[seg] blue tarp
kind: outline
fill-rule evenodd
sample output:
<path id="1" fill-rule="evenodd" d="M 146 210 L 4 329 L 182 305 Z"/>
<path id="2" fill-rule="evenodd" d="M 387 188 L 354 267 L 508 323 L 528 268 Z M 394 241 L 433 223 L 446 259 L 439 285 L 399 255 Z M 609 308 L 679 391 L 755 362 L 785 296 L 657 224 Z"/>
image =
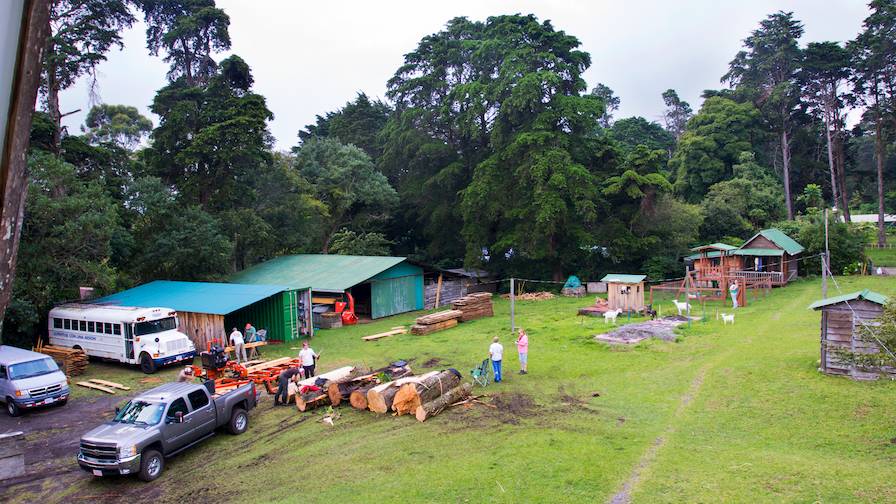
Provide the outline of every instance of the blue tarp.
<path id="1" fill-rule="evenodd" d="M 176 311 L 225 315 L 284 291 L 292 289 L 284 286 L 196 282 L 164 281 L 159 280 L 95 300 L 95 304 L 111 304 L 123 306 L 172 308 Z"/>

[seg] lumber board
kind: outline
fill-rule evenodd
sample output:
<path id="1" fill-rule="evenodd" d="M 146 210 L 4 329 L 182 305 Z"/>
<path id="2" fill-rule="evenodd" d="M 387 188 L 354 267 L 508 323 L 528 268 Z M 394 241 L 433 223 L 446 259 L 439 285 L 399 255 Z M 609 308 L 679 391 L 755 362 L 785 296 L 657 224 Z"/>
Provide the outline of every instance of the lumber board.
<path id="1" fill-rule="evenodd" d="M 421 325 L 430 325 L 461 317 L 464 314 L 459 310 L 446 310 L 437 312 L 419 317 L 416 320 L 416 324 Z"/>
<path id="2" fill-rule="evenodd" d="M 115 390 L 104 386 L 93 383 L 87 382 L 77 382 L 77 385 L 86 388 L 98 390 L 111 394 L 116 394 Z"/>
<path id="3" fill-rule="evenodd" d="M 252 366 L 247 367 L 245 368 L 248 373 L 254 373 L 252 372 L 262 371 L 269 368 L 280 366 L 291 363 L 295 359 L 291 357 L 283 357 Z"/>
<path id="4" fill-rule="evenodd" d="M 400 334 L 404 334 L 408 331 L 403 327 L 399 329 L 394 329 L 389 331 L 362 337 L 361 339 L 365 341 L 371 341 L 383 338 Z"/>
<path id="5" fill-rule="evenodd" d="M 254 348 L 257 348 L 262 346 L 266 346 L 268 343 L 265 341 L 257 341 L 259 342 L 244 343 L 244 349 L 247 350 Z M 234 351 L 234 346 L 228 346 L 223 349 L 225 353 L 229 353 Z"/>
<path id="6" fill-rule="evenodd" d="M 450 319 L 445 321 L 433 324 L 421 325 L 416 324 L 411 327 L 411 333 L 415 335 L 425 335 L 444 330 L 449 329 L 458 325 L 458 319 Z"/>
<path id="7" fill-rule="evenodd" d="M 123 385 L 119 383 L 108 381 L 100 379 L 91 379 L 87 381 L 93 383 L 100 385 L 122 390 L 127 391 L 131 390 L 131 388 Z"/>

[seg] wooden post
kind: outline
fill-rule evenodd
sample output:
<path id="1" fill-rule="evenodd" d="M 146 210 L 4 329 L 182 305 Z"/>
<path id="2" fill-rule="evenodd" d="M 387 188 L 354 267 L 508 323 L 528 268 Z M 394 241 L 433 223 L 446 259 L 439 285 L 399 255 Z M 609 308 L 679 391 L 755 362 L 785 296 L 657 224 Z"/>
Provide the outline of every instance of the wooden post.
<path id="1" fill-rule="evenodd" d="M 435 301 L 434 308 L 438 308 L 439 306 L 440 298 L 441 286 L 442 288 L 443 275 L 444 274 L 440 273 L 438 278 L 437 285 L 437 289 Z"/>
<path id="2" fill-rule="evenodd" d="M 510 312 L 511 332 L 515 332 L 515 322 L 514 318 L 515 314 L 515 279 L 512 277 L 510 280 Z"/>

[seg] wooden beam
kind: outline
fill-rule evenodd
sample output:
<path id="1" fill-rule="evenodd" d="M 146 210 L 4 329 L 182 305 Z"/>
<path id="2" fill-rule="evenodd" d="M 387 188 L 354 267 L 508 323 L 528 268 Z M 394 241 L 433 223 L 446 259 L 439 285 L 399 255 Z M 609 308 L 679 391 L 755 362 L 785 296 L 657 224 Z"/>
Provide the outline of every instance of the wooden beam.
<path id="1" fill-rule="evenodd" d="M 362 340 L 367 341 L 371 341 L 399 334 L 403 334 L 407 333 L 407 329 L 402 327 L 402 328 L 389 331 L 372 335 L 362 337 Z"/>
<path id="2" fill-rule="evenodd" d="M 86 382 L 77 382 L 77 385 L 86 388 L 98 390 L 111 394 L 116 394 L 115 390 L 110 388 L 99 385 L 94 383 Z"/>
<path id="3" fill-rule="evenodd" d="M 437 285 L 437 289 L 436 294 L 435 303 L 433 308 L 437 308 L 439 306 L 441 289 L 442 287 L 443 275 L 444 274 L 440 273 L 438 278 Z"/>
<path id="4" fill-rule="evenodd" d="M 127 391 L 131 390 L 131 388 L 123 385 L 119 383 L 98 379 L 89 379 L 88 382 L 108 387 L 122 390 Z"/>

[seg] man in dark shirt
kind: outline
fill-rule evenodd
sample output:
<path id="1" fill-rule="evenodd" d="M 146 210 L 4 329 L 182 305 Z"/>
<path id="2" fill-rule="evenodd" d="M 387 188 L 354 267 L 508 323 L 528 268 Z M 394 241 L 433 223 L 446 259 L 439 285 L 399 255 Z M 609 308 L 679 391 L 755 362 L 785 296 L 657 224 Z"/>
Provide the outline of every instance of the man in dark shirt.
<path id="1" fill-rule="evenodd" d="M 300 381 L 303 375 L 303 371 L 301 367 L 295 366 L 297 367 L 291 367 L 281 373 L 278 378 L 278 390 L 275 396 L 275 405 L 281 404 L 286 405 L 288 400 L 288 389 L 290 380 L 294 382 Z"/>

